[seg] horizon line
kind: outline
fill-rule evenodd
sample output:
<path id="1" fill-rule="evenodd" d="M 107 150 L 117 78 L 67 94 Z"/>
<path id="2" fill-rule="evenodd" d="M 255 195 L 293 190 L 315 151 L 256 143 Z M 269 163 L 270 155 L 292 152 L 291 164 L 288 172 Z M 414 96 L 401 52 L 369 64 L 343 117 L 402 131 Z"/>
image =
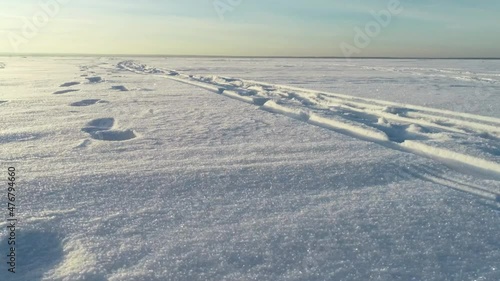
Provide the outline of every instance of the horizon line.
<path id="1" fill-rule="evenodd" d="M 272 56 L 232 55 L 198 55 L 186 54 L 182 55 L 162 54 L 113 54 L 99 53 L 95 54 L 89 53 L 0 53 L 0 57 L 21 57 L 25 56 L 40 57 L 184 57 L 188 58 L 190 57 L 197 58 L 195 57 L 204 58 L 276 58 L 299 59 L 376 59 L 423 59 L 434 60 L 432 59 L 441 60 L 439 59 L 448 60 L 458 59 L 469 60 L 500 60 L 500 57 L 400 57 L 382 56 L 354 57 L 332 56 Z"/>

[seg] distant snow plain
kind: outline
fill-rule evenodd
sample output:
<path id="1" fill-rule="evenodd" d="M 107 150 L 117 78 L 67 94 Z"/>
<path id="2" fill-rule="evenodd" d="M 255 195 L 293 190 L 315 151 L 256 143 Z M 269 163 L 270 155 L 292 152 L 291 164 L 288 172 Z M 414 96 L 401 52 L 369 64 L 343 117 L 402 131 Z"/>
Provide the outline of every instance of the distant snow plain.
<path id="1" fill-rule="evenodd" d="M 309 59 L 55 57 L 0 57 L 0 163 L 4 179 L 10 166 L 17 168 L 18 261 L 15 275 L 7 273 L 7 221 L 0 221 L 0 274 L 8 280 L 84 280 L 89 281 L 164 280 L 500 280 L 500 60 L 357 60 Z M 0 196 L 6 204 L 6 187 Z"/>

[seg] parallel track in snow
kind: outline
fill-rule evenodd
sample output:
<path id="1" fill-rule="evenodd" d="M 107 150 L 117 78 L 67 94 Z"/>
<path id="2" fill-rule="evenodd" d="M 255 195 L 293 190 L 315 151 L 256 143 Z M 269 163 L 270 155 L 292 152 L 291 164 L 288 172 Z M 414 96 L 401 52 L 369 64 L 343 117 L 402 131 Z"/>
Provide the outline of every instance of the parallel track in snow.
<path id="1" fill-rule="evenodd" d="M 478 150 L 485 143 L 498 146 L 500 151 L 500 119 L 496 118 L 433 108 L 358 97 L 249 80 L 215 76 L 200 76 L 183 74 L 173 70 L 153 68 L 131 61 L 123 61 L 116 66 L 120 69 L 142 74 L 159 75 L 175 81 L 195 86 L 227 97 L 258 106 L 263 110 L 283 115 L 320 127 L 338 132 L 359 139 L 376 143 L 392 149 L 422 156 L 442 163 L 460 172 L 469 173 L 495 179 L 500 179 L 500 157 L 494 154 L 486 157 L 452 149 L 442 144 L 451 139 L 462 139 L 473 138 L 477 140 Z M 500 202 L 500 193 L 452 180 L 430 175 L 424 179 L 484 198 Z"/>

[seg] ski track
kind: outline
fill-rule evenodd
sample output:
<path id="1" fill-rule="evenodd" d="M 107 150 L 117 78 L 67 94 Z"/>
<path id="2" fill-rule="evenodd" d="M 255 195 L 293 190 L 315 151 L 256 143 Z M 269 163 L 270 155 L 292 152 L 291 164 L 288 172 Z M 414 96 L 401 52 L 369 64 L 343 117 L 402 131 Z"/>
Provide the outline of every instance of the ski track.
<path id="1" fill-rule="evenodd" d="M 444 133 L 453 138 L 460 138 L 475 136 L 491 141 L 500 141 L 500 119 L 491 117 L 398 103 L 305 89 L 283 85 L 271 84 L 257 81 L 215 76 L 200 76 L 183 74 L 176 71 L 153 68 L 131 61 L 124 61 L 117 64 L 117 69 L 148 75 L 161 75 L 172 80 L 199 87 L 218 94 L 257 106 L 266 111 L 283 115 L 320 127 L 331 130 L 363 140 L 377 143 L 388 148 L 423 156 L 442 163 L 453 169 L 466 173 L 473 171 L 476 175 L 500 178 L 500 164 L 496 162 L 425 143 L 423 141 L 432 140 L 439 141 Z M 500 202 L 500 193 L 487 190 L 427 173 L 419 176 L 420 178 L 487 199 Z"/>

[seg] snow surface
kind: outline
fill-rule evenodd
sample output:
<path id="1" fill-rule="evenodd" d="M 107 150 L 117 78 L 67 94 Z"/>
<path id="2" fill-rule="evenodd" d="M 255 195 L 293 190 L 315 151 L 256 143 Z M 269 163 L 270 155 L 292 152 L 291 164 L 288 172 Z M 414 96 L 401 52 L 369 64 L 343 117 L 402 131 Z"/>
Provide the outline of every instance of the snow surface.
<path id="1" fill-rule="evenodd" d="M 17 275 L 8 275 L 5 261 L 0 263 L 0 275 L 7 280 L 363 280 L 500 280 L 500 128 L 500 61 L 350 60 L 169 58 L 0 58 L 0 160 L 2 171 L 13 165 L 18 171 L 19 226 Z M 7 255 L 7 222 L 0 221 L 0 257 Z"/>

